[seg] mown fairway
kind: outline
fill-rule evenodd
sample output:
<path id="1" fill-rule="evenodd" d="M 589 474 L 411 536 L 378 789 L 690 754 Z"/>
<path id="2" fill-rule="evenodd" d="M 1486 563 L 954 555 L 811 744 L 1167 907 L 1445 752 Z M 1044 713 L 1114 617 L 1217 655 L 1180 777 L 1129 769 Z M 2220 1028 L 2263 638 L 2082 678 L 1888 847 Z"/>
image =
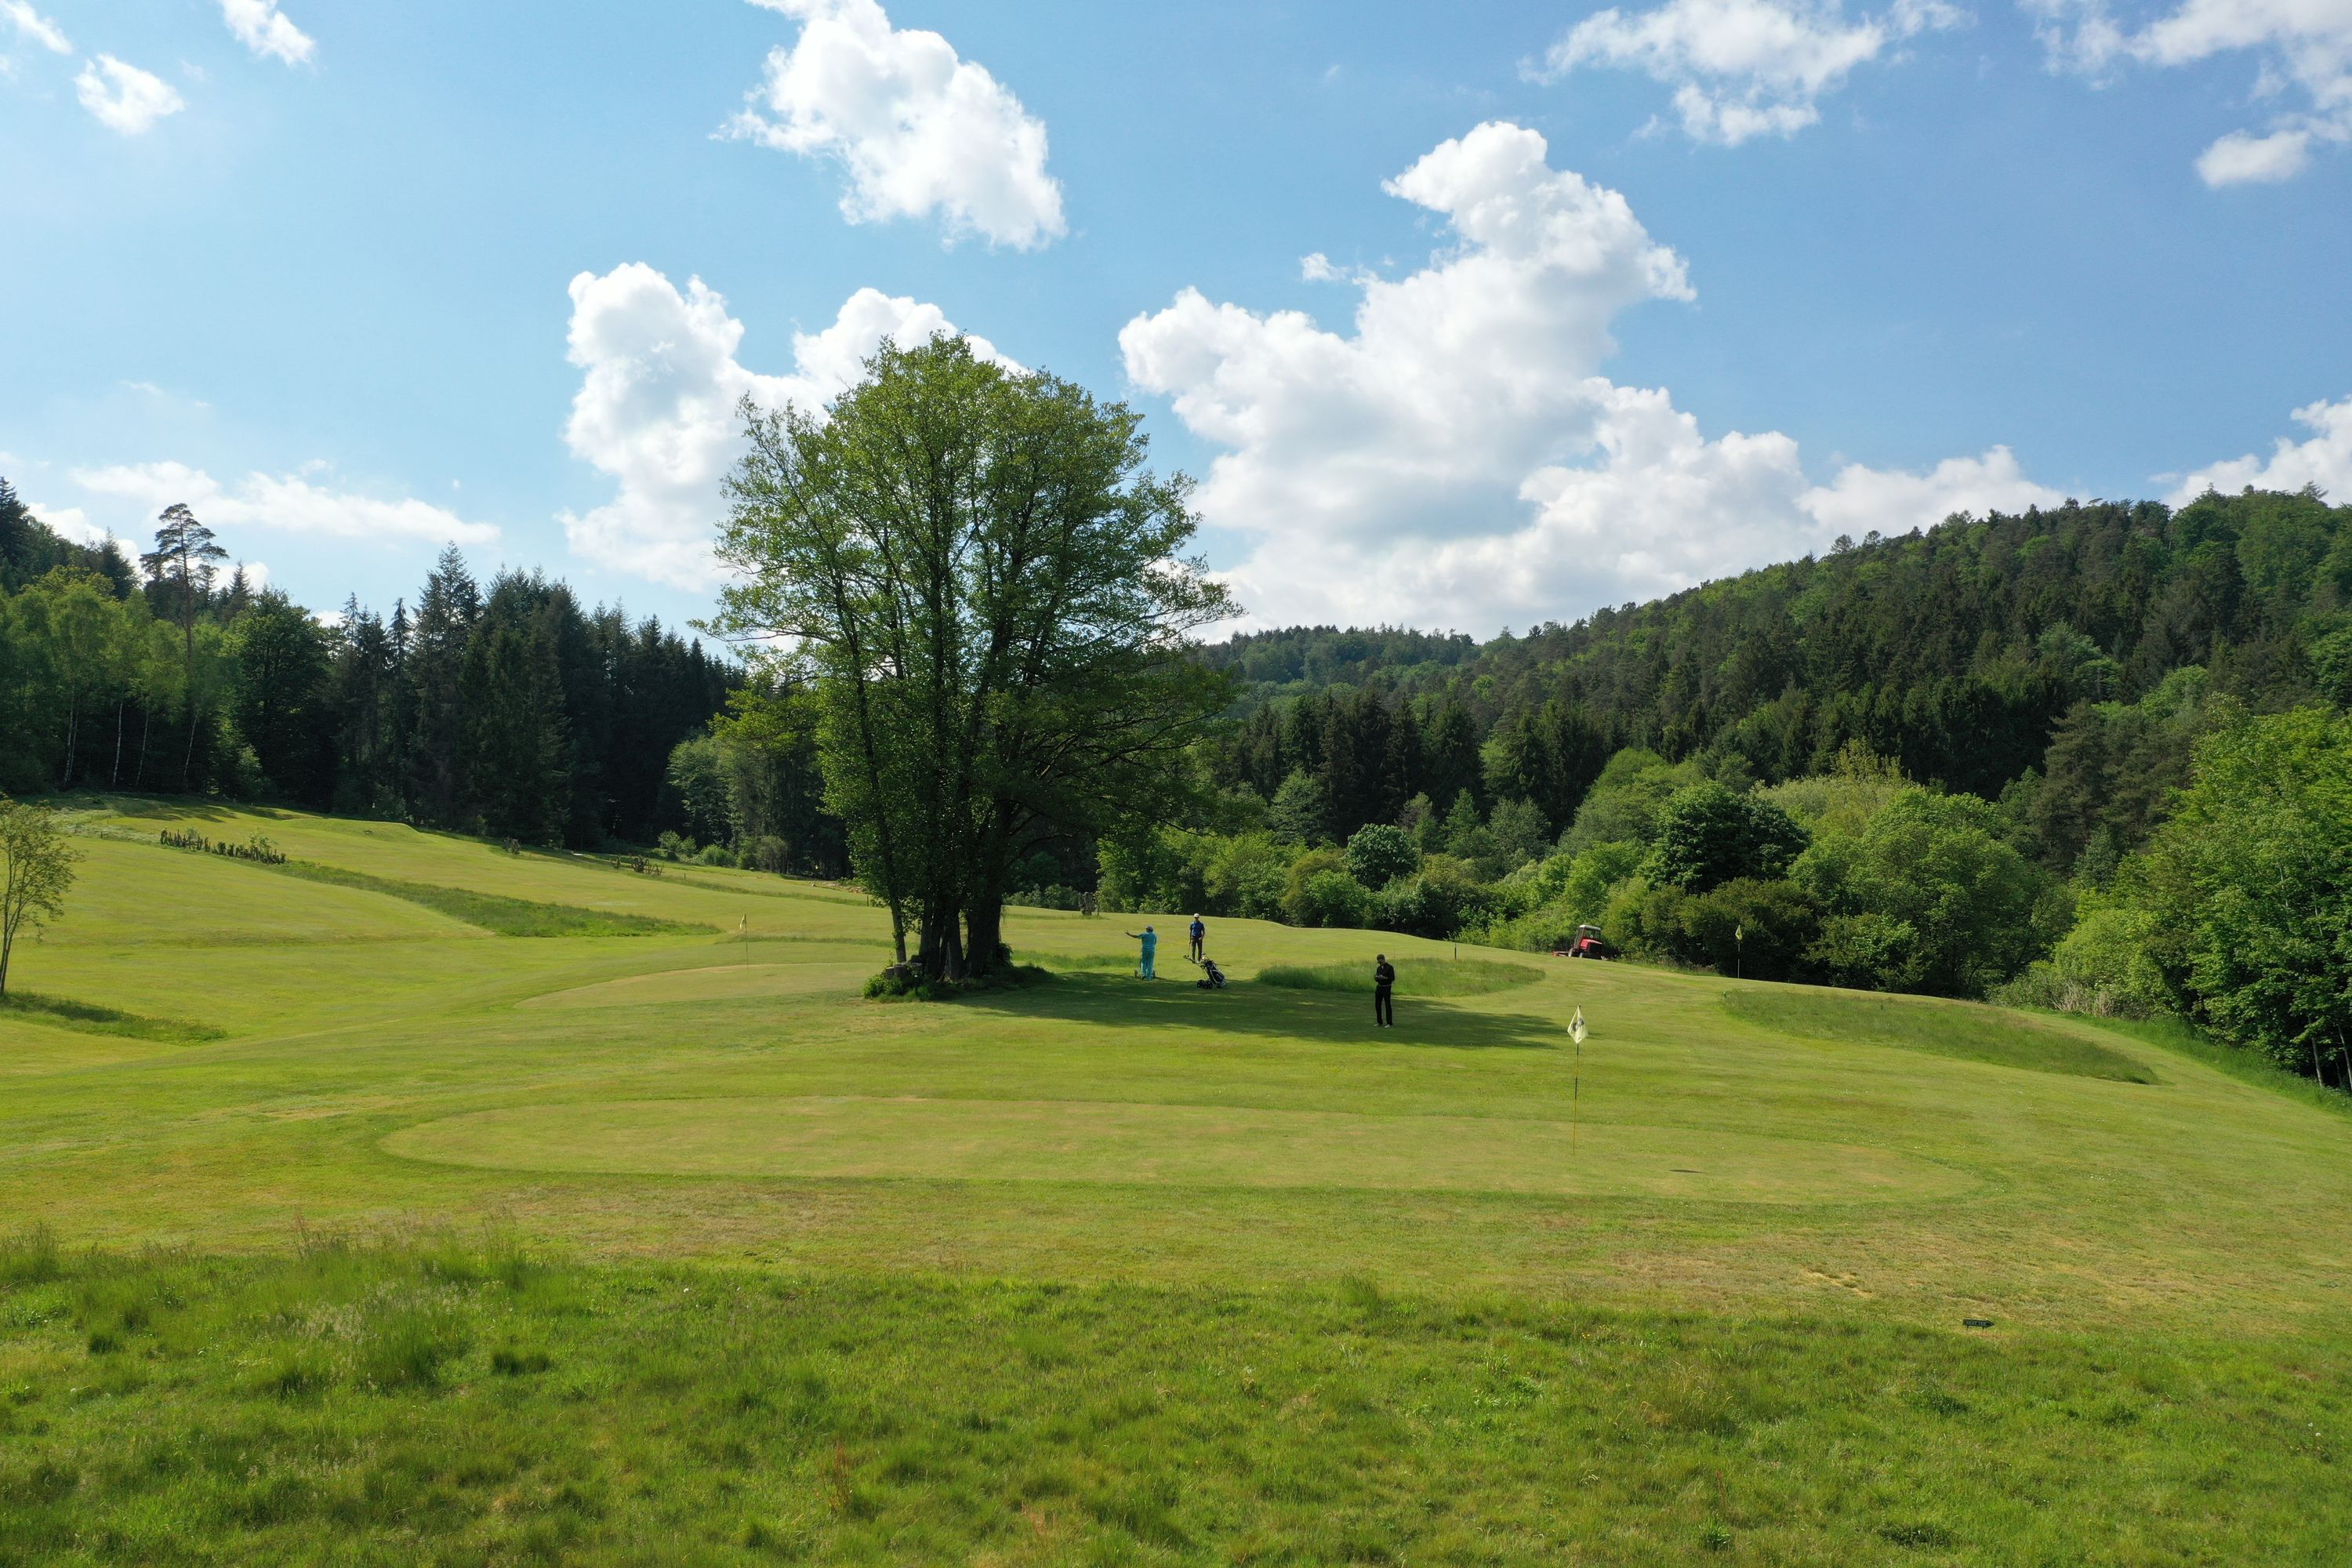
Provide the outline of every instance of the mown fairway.
<path id="1" fill-rule="evenodd" d="M 1229 990 L 1195 990 L 1171 913 L 1157 985 L 1129 978 L 1131 918 L 1015 911 L 1009 939 L 1052 983 L 951 1005 L 866 1003 L 858 987 L 887 956 L 881 914 L 856 891 L 676 866 L 661 876 L 374 824 L 114 801 L 90 809 L 69 920 L 19 957 L 14 986 L 120 1016 L 0 1012 L 0 1562 L 593 1562 L 2342 1563 L 2352 1521 L 2352 1120 L 2126 1036 L 2060 1020 L 1463 950 L 1400 937 L 1212 922 Z M 1404 971 L 1397 1031 L 1374 1034 L 1369 997 L 1312 982 L 1379 949 Z M 257 831 L 331 878 L 158 847 L 164 826 L 237 841 Z M 1580 1005 L 1593 1031 L 1580 1058 L 1564 1025 Z"/>

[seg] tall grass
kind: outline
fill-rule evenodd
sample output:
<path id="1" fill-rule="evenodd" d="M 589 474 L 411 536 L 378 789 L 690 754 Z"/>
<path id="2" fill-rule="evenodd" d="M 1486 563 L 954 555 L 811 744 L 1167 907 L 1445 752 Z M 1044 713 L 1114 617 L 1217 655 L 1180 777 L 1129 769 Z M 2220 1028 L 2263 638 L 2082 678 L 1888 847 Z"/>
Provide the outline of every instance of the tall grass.
<path id="1" fill-rule="evenodd" d="M 1397 963 L 1396 994 L 1402 996 L 1440 997 L 1486 994 L 1533 983 L 1542 977 L 1542 970 L 1528 965 L 1486 960 L 1413 960 Z M 1368 963 L 1310 965 L 1272 965 L 1259 971 L 1256 982 L 1285 988 L 1368 994 L 1372 988 L 1372 965 Z"/>
<path id="2" fill-rule="evenodd" d="M 1798 1037 L 1876 1045 L 2031 1070 L 2138 1083 L 2158 1081 L 2147 1068 L 2125 1054 L 2073 1035 L 1979 1007 L 1967 1007 L 1925 1000 L 1868 997 L 1809 987 L 1735 990 L 1723 995 L 1723 1006 L 1735 1017 Z"/>
<path id="3" fill-rule="evenodd" d="M 2337 1464 L 2352 1426 L 2338 1394 L 2352 1365 L 2344 1346 L 1932 1331 L 1876 1320 L 1692 1316 L 1508 1300 L 1430 1301 L 1354 1277 L 1333 1288 L 1236 1292 L 553 1264 L 442 1238 L 379 1247 L 316 1243 L 286 1257 L 58 1256 L 52 1240 L 0 1242 L 0 1564 L 507 1562 L 1538 1563 L 1635 1564 L 1691 1561 L 2008 1564 L 2330 1561 L 2352 1528 Z"/>
<path id="4" fill-rule="evenodd" d="M 222 1038 L 225 1032 L 214 1026 L 182 1020 L 148 1016 L 95 1004 L 20 991 L 0 994 L 0 1016 L 11 1013 L 26 1016 L 32 1021 L 89 1033 L 168 1042 L 195 1042 Z"/>

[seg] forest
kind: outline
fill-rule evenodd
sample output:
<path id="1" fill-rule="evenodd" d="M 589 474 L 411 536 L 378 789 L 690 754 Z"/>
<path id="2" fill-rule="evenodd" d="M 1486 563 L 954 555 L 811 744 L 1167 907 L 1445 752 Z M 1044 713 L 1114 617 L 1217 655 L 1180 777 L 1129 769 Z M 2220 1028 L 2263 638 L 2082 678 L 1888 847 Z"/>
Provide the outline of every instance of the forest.
<path id="1" fill-rule="evenodd" d="M 2352 511 L 2317 495 L 2249 491 L 2181 506 L 2102 502 L 1949 522 L 1720 580 L 1662 599 L 1492 638 L 1312 626 L 1237 636 L 1198 650 L 1234 700 L 1194 754 L 1194 808 L 1106 836 L 1034 824 L 1012 879 L 1016 899 L 1394 930 L 1551 951 L 1588 923 L 1633 954 L 1752 976 L 1976 996 L 2121 1016 L 2179 1015 L 2323 1082 L 2351 1082 L 2352 730 Z M 615 608 L 583 609 L 562 584 L 511 572 L 478 585 L 454 550 L 388 618 L 352 603 L 324 617 L 245 583 L 199 521 L 165 514 L 152 552 L 81 548 L 42 527 L 0 486 L 0 683 L 15 696 L 0 736 L 0 785 L 16 792 L 88 787 L 269 799 L 556 846 L 660 845 L 663 853 L 835 877 L 852 869 L 849 837 L 828 811 L 807 694 Z"/>
<path id="2" fill-rule="evenodd" d="M 134 556 L 119 545 L 79 546 L 39 522 L 0 478 L 0 688 L 10 694 L 0 729 L 0 788 L 16 794 L 75 788 L 220 795 L 393 819 L 543 845 L 649 844 L 681 814 L 667 766 L 679 742 L 725 730 L 730 700 L 744 685 L 740 669 L 651 620 L 632 623 L 619 606 L 585 608 L 564 585 L 515 572 L 479 584 L 454 549 L 445 552 L 415 596 L 383 615 L 350 599 L 337 614 L 319 615 L 274 590 L 255 591 L 206 527 L 178 507 L 162 520 L 155 549 Z M 793 836 L 817 857 L 827 839 L 805 827 L 815 808 L 812 774 L 797 795 L 790 780 L 758 780 L 767 816 L 747 823 L 749 839 Z"/>

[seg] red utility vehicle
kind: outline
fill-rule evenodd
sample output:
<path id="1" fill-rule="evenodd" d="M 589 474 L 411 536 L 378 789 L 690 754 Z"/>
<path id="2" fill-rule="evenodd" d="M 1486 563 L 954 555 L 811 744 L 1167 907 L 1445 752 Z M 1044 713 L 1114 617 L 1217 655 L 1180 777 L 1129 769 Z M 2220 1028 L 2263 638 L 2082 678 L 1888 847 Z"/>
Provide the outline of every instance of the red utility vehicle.
<path id="1" fill-rule="evenodd" d="M 1580 925 L 1575 941 L 1565 948 L 1555 952 L 1556 956 L 1593 959 L 1613 959 L 1619 956 L 1619 950 L 1606 942 L 1600 928 L 1592 925 Z"/>

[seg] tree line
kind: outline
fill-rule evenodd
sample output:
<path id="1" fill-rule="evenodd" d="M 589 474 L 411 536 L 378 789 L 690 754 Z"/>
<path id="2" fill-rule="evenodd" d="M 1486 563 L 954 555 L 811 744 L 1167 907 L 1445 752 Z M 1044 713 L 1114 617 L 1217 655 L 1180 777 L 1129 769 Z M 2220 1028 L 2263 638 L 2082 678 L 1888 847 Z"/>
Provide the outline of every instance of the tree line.
<path id="1" fill-rule="evenodd" d="M 667 763 L 679 741 L 708 731 L 745 681 L 740 668 L 648 619 L 633 624 L 618 606 L 585 609 L 564 584 L 515 571 L 479 584 L 454 548 L 442 554 L 414 602 L 397 602 L 388 618 L 350 599 L 339 616 L 320 617 L 274 589 L 256 590 L 198 518 L 179 505 L 167 510 L 136 569 L 120 545 L 78 546 L 41 524 L 0 479 L 0 787 L 18 794 L 76 788 L 225 794 L 547 844 L 648 843 L 677 813 Z M 768 779 L 778 810 L 760 829 L 813 843 L 813 767 L 799 791 Z M 791 774 L 793 755 L 767 756 L 770 773 Z"/>

